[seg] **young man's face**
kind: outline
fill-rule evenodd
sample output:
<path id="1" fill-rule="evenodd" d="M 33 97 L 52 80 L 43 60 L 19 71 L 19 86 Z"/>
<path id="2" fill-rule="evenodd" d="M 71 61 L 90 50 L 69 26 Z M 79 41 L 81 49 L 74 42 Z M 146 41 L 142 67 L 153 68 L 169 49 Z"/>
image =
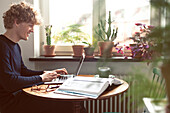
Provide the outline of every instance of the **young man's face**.
<path id="1" fill-rule="evenodd" d="M 33 30 L 34 24 L 30 23 L 26 23 L 24 22 L 19 24 L 18 23 L 17 30 L 17 34 L 19 39 L 22 40 L 20 39 L 24 40 L 28 40 L 28 38 L 31 32 L 32 34 Z"/>

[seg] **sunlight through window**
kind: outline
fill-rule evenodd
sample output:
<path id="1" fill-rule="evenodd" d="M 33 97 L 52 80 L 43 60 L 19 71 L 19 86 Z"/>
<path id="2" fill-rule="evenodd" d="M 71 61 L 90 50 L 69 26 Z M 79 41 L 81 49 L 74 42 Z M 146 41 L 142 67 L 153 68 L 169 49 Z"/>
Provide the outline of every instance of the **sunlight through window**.
<path id="1" fill-rule="evenodd" d="M 118 27 L 118 35 L 115 41 L 120 43 L 120 45 L 124 45 L 124 44 L 128 45 L 133 42 L 132 40 L 128 40 L 128 38 L 133 36 L 135 32 L 136 32 L 140 29 L 135 28 L 135 23 L 142 23 L 148 25 L 150 24 L 150 5 L 149 0 L 106 0 L 106 21 L 110 10 L 111 12 L 113 22 L 114 20 L 113 25 L 116 27 Z"/>
<path id="2" fill-rule="evenodd" d="M 67 26 L 74 24 L 83 24 L 83 27 L 82 25 L 81 30 L 85 33 L 87 33 L 90 37 L 90 38 L 89 42 L 92 43 L 92 5 L 93 1 L 91 0 L 51 0 L 49 1 L 50 11 L 50 24 L 53 25 L 53 35 L 54 35 L 58 36 L 63 30 L 67 29 Z M 61 41 L 57 42 L 57 45 L 63 45 L 65 44 Z M 69 42 L 65 43 L 68 45 L 71 43 Z"/>

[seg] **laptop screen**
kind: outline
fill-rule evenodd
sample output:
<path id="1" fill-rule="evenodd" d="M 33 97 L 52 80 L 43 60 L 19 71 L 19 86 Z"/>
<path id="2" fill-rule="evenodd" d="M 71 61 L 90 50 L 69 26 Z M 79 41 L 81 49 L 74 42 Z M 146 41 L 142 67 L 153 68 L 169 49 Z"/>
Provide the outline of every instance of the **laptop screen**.
<path id="1" fill-rule="evenodd" d="M 85 55 L 83 53 L 82 57 L 81 57 L 78 65 L 76 71 L 74 75 L 76 76 L 80 74 L 79 73 L 80 71 L 85 58 Z"/>

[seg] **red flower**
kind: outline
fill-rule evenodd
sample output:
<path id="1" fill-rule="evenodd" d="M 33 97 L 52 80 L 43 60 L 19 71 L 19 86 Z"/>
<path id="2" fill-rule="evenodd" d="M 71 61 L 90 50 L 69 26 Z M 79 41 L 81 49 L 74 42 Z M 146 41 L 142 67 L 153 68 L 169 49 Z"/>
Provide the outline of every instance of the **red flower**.
<path id="1" fill-rule="evenodd" d="M 140 34 L 140 32 L 135 32 L 135 34 Z"/>
<path id="2" fill-rule="evenodd" d="M 155 27 L 151 25 L 147 27 L 150 29 L 153 29 Z"/>
<path id="3" fill-rule="evenodd" d="M 144 24 L 143 25 L 143 26 L 146 30 L 146 25 Z"/>
<path id="4" fill-rule="evenodd" d="M 141 29 L 140 27 L 140 31 L 143 31 L 142 27 Z"/>
<path id="5" fill-rule="evenodd" d="M 140 23 L 135 23 L 136 26 L 142 26 L 142 24 Z"/>
<path id="6" fill-rule="evenodd" d="M 128 46 L 126 46 L 124 45 L 127 50 L 128 50 L 132 49 Z"/>
<path id="7" fill-rule="evenodd" d="M 122 47 L 120 48 L 116 48 L 117 52 L 118 53 L 123 54 L 123 52 Z"/>

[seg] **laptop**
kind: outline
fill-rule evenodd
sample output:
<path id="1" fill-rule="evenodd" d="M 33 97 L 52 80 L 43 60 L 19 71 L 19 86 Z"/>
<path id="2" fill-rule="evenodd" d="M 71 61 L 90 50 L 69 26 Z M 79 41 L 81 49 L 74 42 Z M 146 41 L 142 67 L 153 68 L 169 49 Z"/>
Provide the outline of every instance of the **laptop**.
<path id="1" fill-rule="evenodd" d="M 78 75 L 79 75 L 79 73 L 83 64 L 85 57 L 85 55 L 83 54 L 80 59 L 79 62 L 79 63 L 74 74 L 61 75 L 55 79 L 54 79 L 50 82 L 44 82 L 44 84 L 61 84 L 65 82 L 68 78 L 72 78 Z"/>

